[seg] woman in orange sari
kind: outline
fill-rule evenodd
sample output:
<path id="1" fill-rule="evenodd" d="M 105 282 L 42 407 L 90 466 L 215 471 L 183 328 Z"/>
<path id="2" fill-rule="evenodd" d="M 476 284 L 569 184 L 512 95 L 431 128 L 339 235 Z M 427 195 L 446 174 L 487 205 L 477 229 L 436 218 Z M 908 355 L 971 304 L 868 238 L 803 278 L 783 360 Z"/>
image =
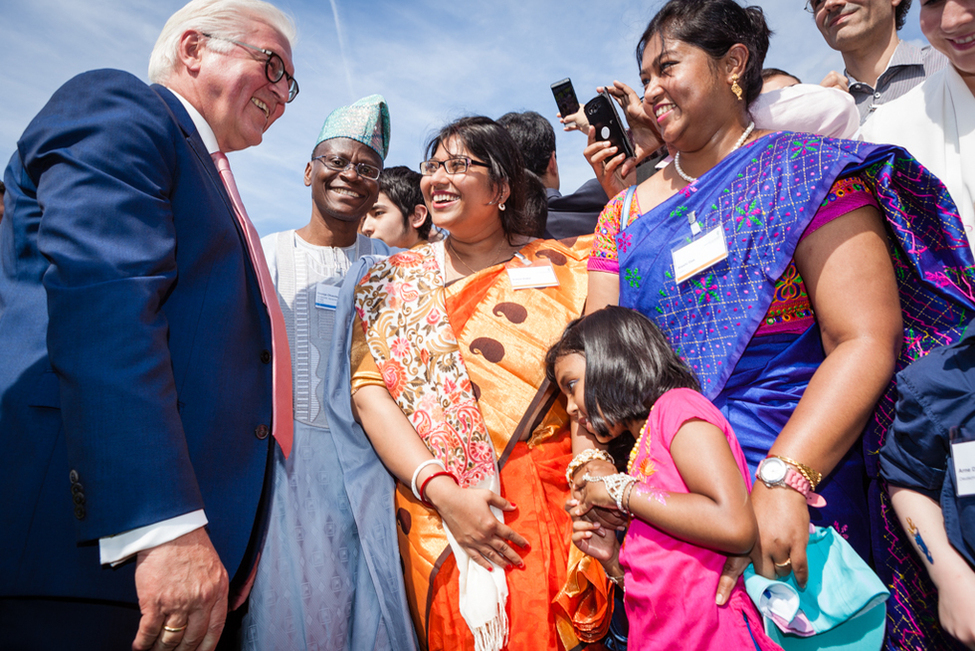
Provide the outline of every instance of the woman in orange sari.
<path id="1" fill-rule="evenodd" d="M 545 389 L 544 353 L 566 324 L 581 313 L 586 293 L 586 241 L 557 242 L 531 239 L 536 225 L 524 215 L 525 185 L 521 155 L 504 129 L 489 119 L 473 116 L 446 126 L 428 146 L 421 187 L 435 225 L 450 232 L 448 238 L 394 256 L 370 270 L 355 294 L 360 323 L 353 333 L 353 400 L 359 420 L 382 460 L 397 478 L 396 514 L 410 606 L 421 645 L 431 649 L 570 649 L 579 643 L 575 630 L 592 640 L 602 632 L 588 629 L 606 607 L 606 583 L 593 568 L 592 584 L 583 580 L 576 593 L 561 596 L 577 626 L 553 604 L 566 580 L 569 563 L 571 522 L 562 507 L 569 495 L 564 473 L 571 456 L 568 419 L 555 389 Z"/>

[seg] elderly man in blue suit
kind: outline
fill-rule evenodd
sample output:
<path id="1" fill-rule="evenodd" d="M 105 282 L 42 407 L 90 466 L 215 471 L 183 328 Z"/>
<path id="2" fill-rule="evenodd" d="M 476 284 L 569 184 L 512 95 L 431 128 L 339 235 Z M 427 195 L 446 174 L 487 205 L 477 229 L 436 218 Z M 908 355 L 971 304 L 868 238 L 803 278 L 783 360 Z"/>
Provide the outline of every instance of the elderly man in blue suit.
<path id="1" fill-rule="evenodd" d="M 286 334 L 256 234 L 242 206 L 223 153 L 255 146 L 297 93 L 291 53 L 294 25 L 281 11 L 260 0 L 193 0 L 169 19 L 150 58 L 150 87 L 125 72 L 100 69 L 67 82 L 27 127 L 5 172 L 7 213 L 0 225 L 0 487 L 4 499 L 0 557 L 0 639 L 13 648 L 215 648 L 229 608 L 246 595 L 262 533 L 261 498 L 274 439 L 289 452 L 292 420 L 290 366 Z"/>

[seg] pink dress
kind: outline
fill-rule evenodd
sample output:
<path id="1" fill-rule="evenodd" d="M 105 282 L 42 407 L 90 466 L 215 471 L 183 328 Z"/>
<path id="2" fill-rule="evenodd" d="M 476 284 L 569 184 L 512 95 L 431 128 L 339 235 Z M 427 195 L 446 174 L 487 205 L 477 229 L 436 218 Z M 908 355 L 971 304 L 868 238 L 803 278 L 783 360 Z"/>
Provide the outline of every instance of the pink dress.
<path id="1" fill-rule="evenodd" d="M 620 562 L 625 574 L 625 605 L 629 628 L 628 649 L 665 649 L 735 651 L 742 649 L 782 650 L 764 634 L 762 618 L 750 600 L 740 578 L 726 606 L 718 607 L 714 602 L 719 577 L 726 558 L 724 554 L 677 539 L 634 517 L 620 551 Z M 750 491 L 751 484 L 744 456 L 729 423 L 715 406 L 699 393 L 690 389 L 676 389 L 667 392 L 655 403 L 643 432 L 634 449 L 629 473 L 646 486 L 676 493 L 687 493 L 688 489 L 677 470 L 670 453 L 670 445 L 679 428 L 689 419 L 699 419 L 717 426 L 726 436 L 743 479 Z"/>

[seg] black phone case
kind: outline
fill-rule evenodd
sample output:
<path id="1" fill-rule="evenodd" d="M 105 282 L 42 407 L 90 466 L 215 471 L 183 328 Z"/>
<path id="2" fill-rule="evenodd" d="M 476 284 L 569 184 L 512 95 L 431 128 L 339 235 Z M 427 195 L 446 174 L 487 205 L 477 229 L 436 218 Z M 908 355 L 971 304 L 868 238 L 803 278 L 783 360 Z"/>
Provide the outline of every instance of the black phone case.
<path id="1" fill-rule="evenodd" d="M 613 100 L 606 94 L 601 93 L 585 104 L 585 114 L 591 126 L 596 127 L 596 140 L 609 141 L 621 151 L 625 152 L 627 157 L 635 157 L 635 152 L 626 134 L 624 127 Z"/>

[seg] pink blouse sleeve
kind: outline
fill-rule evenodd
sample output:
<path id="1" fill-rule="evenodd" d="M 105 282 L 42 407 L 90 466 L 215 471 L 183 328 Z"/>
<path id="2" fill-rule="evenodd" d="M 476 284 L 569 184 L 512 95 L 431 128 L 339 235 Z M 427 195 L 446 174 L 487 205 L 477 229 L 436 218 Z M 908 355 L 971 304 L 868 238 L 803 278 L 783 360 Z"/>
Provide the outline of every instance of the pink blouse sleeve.
<path id="1" fill-rule="evenodd" d="M 880 209 L 873 194 L 859 176 L 851 176 L 837 179 L 833 184 L 829 192 L 817 212 L 800 239 L 804 239 L 824 225 L 841 216 L 867 205 Z"/>

